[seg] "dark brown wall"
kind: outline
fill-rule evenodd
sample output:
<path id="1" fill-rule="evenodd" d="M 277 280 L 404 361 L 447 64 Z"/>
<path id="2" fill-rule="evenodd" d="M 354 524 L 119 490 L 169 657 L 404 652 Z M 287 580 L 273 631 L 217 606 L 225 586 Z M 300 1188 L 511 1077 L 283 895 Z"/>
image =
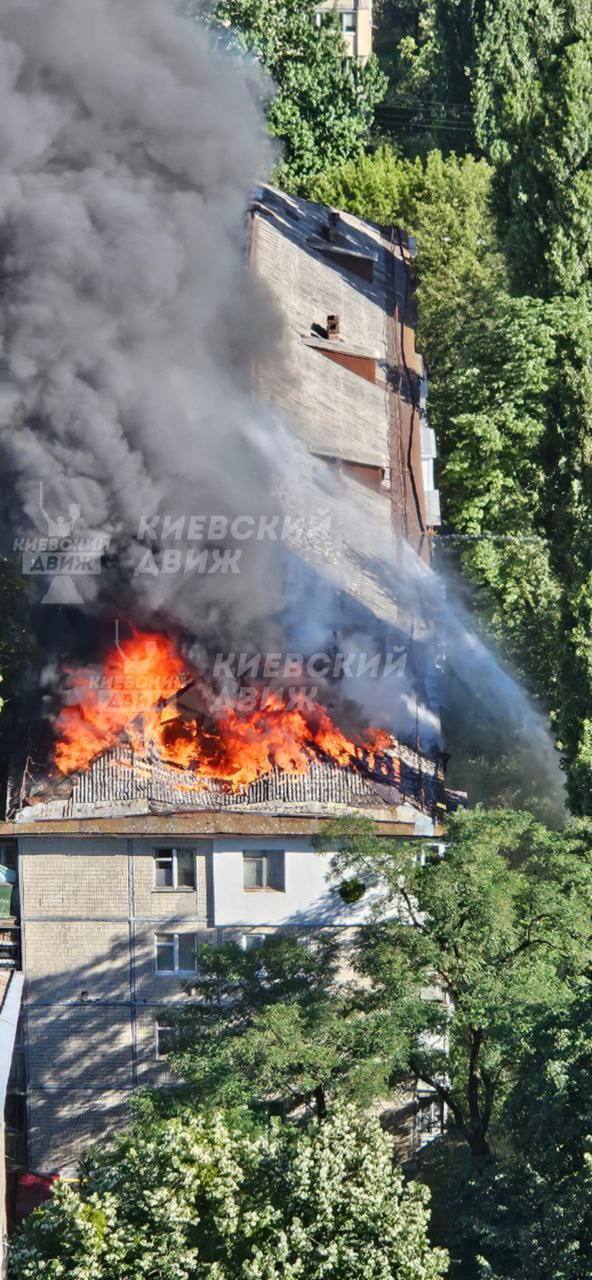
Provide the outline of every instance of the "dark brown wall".
<path id="1" fill-rule="evenodd" d="M 343 461 L 341 465 L 343 471 L 367 487 L 375 491 L 380 491 L 383 477 L 383 470 L 379 467 L 363 465 L 351 462 Z"/>
<path id="2" fill-rule="evenodd" d="M 339 364 L 368 381 L 374 383 L 376 379 L 376 361 L 374 357 L 358 356 L 338 351 L 340 350 L 331 351 L 323 348 L 321 353 L 334 362 Z"/>

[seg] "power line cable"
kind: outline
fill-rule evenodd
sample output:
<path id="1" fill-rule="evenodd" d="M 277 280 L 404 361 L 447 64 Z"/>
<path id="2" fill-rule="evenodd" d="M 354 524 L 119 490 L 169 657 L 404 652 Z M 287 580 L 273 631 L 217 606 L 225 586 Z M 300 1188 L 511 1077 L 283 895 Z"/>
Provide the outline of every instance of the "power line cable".
<path id="1" fill-rule="evenodd" d="M 456 110 L 468 115 L 472 116 L 473 112 L 471 107 L 464 104 L 447 102 L 441 99 L 421 99 L 412 96 L 408 97 L 402 97 L 385 101 L 380 105 L 387 108 L 391 106 L 396 107 L 409 103 L 412 107 L 416 106 L 427 107 L 442 107 L 447 109 Z"/>

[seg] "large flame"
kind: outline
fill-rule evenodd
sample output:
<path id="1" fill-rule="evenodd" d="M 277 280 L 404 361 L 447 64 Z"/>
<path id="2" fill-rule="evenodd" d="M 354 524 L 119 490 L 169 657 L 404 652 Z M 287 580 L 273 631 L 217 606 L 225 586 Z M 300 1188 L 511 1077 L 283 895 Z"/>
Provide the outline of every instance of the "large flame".
<path id="1" fill-rule="evenodd" d="M 122 641 L 109 654 L 102 668 L 78 668 L 68 672 L 75 703 L 62 709 L 56 721 L 57 739 L 53 757 L 59 772 L 66 774 L 88 768 L 94 758 L 125 737 L 138 752 L 152 744 L 162 759 L 203 777 L 215 778 L 233 790 L 245 786 L 277 767 L 286 771 L 304 773 L 319 754 L 345 766 L 391 745 L 389 735 L 377 730 L 368 731 L 356 742 L 345 737 L 322 705 L 304 697 L 300 705 L 287 706 L 281 692 L 267 692 L 253 710 L 246 711 L 239 705 L 227 706 L 219 716 L 195 715 L 188 719 L 181 714 L 174 695 L 193 675 L 169 638 L 147 632 Z"/>

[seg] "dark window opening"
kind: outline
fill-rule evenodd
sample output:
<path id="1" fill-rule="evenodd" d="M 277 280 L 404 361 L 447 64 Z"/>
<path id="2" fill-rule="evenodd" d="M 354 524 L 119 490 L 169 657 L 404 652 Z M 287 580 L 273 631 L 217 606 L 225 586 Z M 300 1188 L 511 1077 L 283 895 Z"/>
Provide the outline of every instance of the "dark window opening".
<path id="1" fill-rule="evenodd" d="M 161 888 L 176 889 L 195 888 L 195 853 L 194 849 L 158 848 L 155 853 L 155 888 Z"/>
<path id="2" fill-rule="evenodd" d="M 243 853 L 243 880 L 244 888 L 248 890 L 271 890 L 285 892 L 285 855 L 283 851 L 274 851 L 259 850 Z"/>

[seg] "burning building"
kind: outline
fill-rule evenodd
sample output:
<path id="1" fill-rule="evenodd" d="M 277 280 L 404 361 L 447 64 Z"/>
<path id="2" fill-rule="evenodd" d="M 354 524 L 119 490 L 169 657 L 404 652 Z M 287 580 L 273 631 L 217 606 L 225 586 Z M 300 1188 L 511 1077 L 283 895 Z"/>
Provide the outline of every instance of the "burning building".
<path id="1" fill-rule="evenodd" d="M 297 680 L 287 701 L 285 685 L 261 680 L 251 707 L 236 697 L 216 702 L 199 666 L 169 635 L 135 629 L 114 640 L 102 663 L 69 672 L 70 697 L 53 719 L 51 762 L 34 746 L 13 777 L 2 838 L 18 864 L 23 964 L 26 980 L 23 1027 L 27 1088 L 29 1165 L 42 1173 L 71 1168 L 90 1141 L 124 1123 L 133 1091 L 169 1081 L 163 1012 L 184 999 L 182 984 L 196 970 L 202 941 L 234 939 L 247 949 L 276 929 L 331 929 L 347 934 L 364 922 L 366 906 L 343 903 L 329 877 L 329 857 L 313 852 L 312 838 L 330 818 L 358 811 L 374 819 L 384 839 L 436 836 L 446 804 L 438 726 L 438 672 L 425 657 L 413 667 L 416 707 L 431 706 L 431 736 L 398 736 L 345 713 L 347 680 L 325 681 L 316 697 Z M 426 558 L 429 526 L 437 506 L 432 475 L 433 440 L 424 418 L 425 378 L 413 345 L 409 248 L 402 236 L 267 189 L 258 192 L 252 208 L 251 265 L 278 299 L 284 313 L 283 340 L 267 366 L 259 362 L 255 372 L 259 393 L 294 422 L 311 454 L 340 469 L 358 510 L 376 512 Z M 381 613 L 374 582 L 359 570 L 350 583 L 352 609 Z M 396 686 L 381 680 L 381 697 Z"/>
<path id="2" fill-rule="evenodd" d="M 8 0 L 0 23 L 0 58 L 5 56 L 13 181 L 3 219 L 6 303 L 0 312 L 7 387 L 0 442 L 14 508 L 11 525 L 25 539 L 38 513 L 40 477 L 50 480 L 54 550 L 23 547 L 25 571 L 52 578 L 40 612 L 51 638 L 44 700 L 33 697 L 20 716 L 29 731 L 15 747 L 6 818 L 0 826 L 3 863 L 18 870 L 19 905 L 7 923 L 6 965 L 17 966 L 19 925 L 25 987 L 22 1028 L 29 1168 L 41 1174 L 71 1168 L 90 1141 L 124 1123 L 135 1090 L 172 1081 L 166 1058 L 165 1012 L 182 1000 L 204 940 L 234 939 L 247 949 L 276 929 L 356 930 L 366 919 L 364 903 L 343 903 L 329 877 L 330 858 L 313 852 L 313 837 L 330 818 L 357 811 L 372 818 L 384 839 L 437 837 L 447 798 L 442 771 L 438 594 L 429 571 L 430 532 L 439 520 L 432 433 L 426 422 L 426 375 L 414 345 L 412 245 L 404 235 L 262 186 L 251 197 L 248 274 L 241 228 L 247 190 L 268 161 L 260 116 L 237 72 L 158 0 L 127 7 L 114 0 L 56 0 L 46 24 L 39 0 Z M 84 574 L 66 544 L 76 521 L 88 552 Z"/>

